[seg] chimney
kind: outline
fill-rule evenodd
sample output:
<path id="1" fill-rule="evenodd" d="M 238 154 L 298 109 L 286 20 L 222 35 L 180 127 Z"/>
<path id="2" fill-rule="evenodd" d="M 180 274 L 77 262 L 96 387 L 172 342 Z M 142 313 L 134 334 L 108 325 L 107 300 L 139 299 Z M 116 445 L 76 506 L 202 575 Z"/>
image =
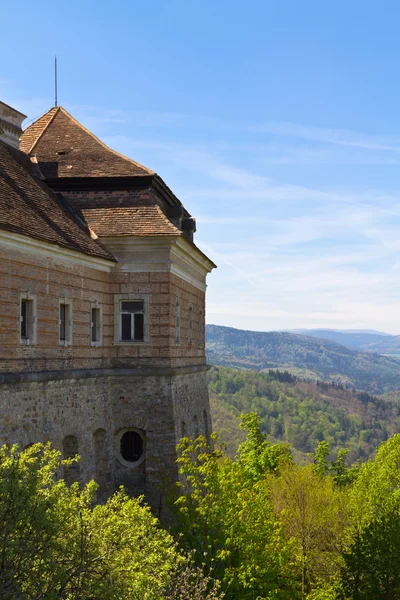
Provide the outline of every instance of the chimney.
<path id="1" fill-rule="evenodd" d="M 15 109 L 0 101 L 0 140 L 15 148 L 19 149 L 19 139 L 22 133 L 22 123 L 26 117 L 25 115 Z"/>

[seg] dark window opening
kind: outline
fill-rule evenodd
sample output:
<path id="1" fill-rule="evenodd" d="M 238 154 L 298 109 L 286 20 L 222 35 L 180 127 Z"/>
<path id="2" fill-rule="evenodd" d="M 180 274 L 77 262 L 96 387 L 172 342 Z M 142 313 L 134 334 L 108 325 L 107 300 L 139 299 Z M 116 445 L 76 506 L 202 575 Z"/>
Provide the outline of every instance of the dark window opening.
<path id="1" fill-rule="evenodd" d="M 92 308 L 91 311 L 91 341 L 94 342 L 99 342 L 100 340 L 100 309 L 98 308 Z"/>
<path id="2" fill-rule="evenodd" d="M 132 431 L 126 431 L 122 436 L 120 442 L 120 449 L 121 455 L 124 460 L 128 462 L 137 462 L 141 457 L 143 453 L 143 440 L 139 433 Z"/>
<path id="3" fill-rule="evenodd" d="M 28 339 L 29 337 L 29 301 L 27 300 L 21 300 L 21 326 L 20 333 L 21 339 Z"/>
<path id="4" fill-rule="evenodd" d="M 66 335 L 67 333 L 66 325 L 67 305 L 65 304 L 60 304 L 59 311 L 59 321 L 60 325 L 59 338 L 62 341 L 66 341 L 67 339 Z"/>
<path id="5" fill-rule="evenodd" d="M 144 341 L 144 301 L 125 301 L 121 303 L 121 325 L 120 329 L 121 341 Z"/>

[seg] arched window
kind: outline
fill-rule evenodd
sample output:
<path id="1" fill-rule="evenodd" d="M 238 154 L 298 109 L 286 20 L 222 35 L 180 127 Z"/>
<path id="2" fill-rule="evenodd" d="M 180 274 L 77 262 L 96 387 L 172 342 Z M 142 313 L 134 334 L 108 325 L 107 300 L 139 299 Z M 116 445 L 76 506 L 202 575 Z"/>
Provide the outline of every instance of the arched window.
<path id="1" fill-rule="evenodd" d="M 205 409 L 203 413 L 204 427 L 204 434 L 208 442 L 209 438 L 209 427 L 207 411 Z"/>
<path id="2" fill-rule="evenodd" d="M 74 435 L 70 435 L 65 437 L 62 444 L 63 448 L 63 458 L 65 459 L 72 458 L 79 454 L 78 440 Z M 80 481 L 80 467 L 79 462 L 73 462 L 70 466 L 64 465 L 64 479 L 68 486 L 72 484 L 72 483 Z"/>
<path id="3" fill-rule="evenodd" d="M 109 456 L 107 450 L 107 435 L 105 429 L 97 429 L 93 436 L 95 464 L 95 480 L 99 487 L 98 486 L 97 494 L 100 499 L 104 498 L 110 490 L 111 476 L 109 460 Z"/>
<path id="4" fill-rule="evenodd" d="M 175 326 L 175 330 L 176 344 L 179 345 L 180 343 L 180 306 L 179 299 L 177 299 L 176 304 Z"/>
<path id="5" fill-rule="evenodd" d="M 199 346 L 202 346 L 204 342 L 203 337 L 203 313 L 202 309 L 199 310 L 198 329 L 198 342 Z"/>
<path id="6" fill-rule="evenodd" d="M 192 306 L 189 306 L 188 315 L 188 344 L 191 345 L 193 340 L 193 310 Z"/>
<path id="7" fill-rule="evenodd" d="M 126 466 L 130 467 L 135 466 L 143 462 L 145 447 L 144 449 L 145 441 L 144 432 L 132 428 L 130 429 L 126 429 L 120 432 L 117 437 L 120 462 Z"/>
<path id="8" fill-rule="evenodd" d="M 182 421 L 181 424 L 181 436 L 182 438 L 187 436 L 187 432 L 186 425 L 185 421 Z"/>
<path id="9" fill-rule="evenodd" d="M 197 438 L 199 435 L 199 430 L 198 419 L 196 415 L 193 418 L 193 430 L 194 438 Z"/>

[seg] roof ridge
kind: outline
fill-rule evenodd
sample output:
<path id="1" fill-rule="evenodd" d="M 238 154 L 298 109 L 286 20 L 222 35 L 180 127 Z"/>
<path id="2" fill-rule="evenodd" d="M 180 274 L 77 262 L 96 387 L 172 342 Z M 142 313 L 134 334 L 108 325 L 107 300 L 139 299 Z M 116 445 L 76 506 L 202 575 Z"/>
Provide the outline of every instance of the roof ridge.
<path id="1" fill-rule="evenodd" d="M 67 111 L 61 106 L 57 108 L 77 125 L 99 143 L 104 148 L 120 158 L 125 160 L 146 171 L 150 175 L 155 175 L 155 172 L 149 169 L 143 165 L 124 155 L 116 151 L 108 146 L 94 134 L 76 119 Z"/>
<path id="2" fill-rule="evenodd" d="M 33 126 L 41 119 L 52 111 L 54 110 L 53 115 L 52 113 L 51 117 L 45 125 L 44 127 L 36 137 L 31 147 L 27 150 L 26 154 L 30 154 L 36 145 L 39 140 L 47 129 L 50 124 L 53 120 L 55 116 L 59 111 L 61 107 L 55 106 L 57 107 L 53 107 L 44 113 L 30 125 L 24 130 L 24 135 L 28 130 L 29 128 Z"/>

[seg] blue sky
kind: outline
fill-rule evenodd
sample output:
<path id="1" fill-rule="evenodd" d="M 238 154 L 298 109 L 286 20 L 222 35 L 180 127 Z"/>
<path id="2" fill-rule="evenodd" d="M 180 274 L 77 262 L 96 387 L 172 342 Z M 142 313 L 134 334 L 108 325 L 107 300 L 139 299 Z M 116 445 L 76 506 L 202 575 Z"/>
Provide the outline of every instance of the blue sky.
<path id="1" fill-rule="evenodd" d="M 111 146 L 158 172 L 198 221 L 197 243 L 219 266 L 209 277 L 207 321 L 212 323 L 256 330 L 282 329 L 300 327 L 371 328 L 400 334 L 400 35 L 400 4 L 390 1 L 331 1 L 206 0 L 88 1 L 56 3 L 38 0 L 2 6 L 1 56 L 0 99 L 18 108 L 33 119 L 53 105 L 53 57 L 56 52 L 59 62 L 59 103 Z"/>

